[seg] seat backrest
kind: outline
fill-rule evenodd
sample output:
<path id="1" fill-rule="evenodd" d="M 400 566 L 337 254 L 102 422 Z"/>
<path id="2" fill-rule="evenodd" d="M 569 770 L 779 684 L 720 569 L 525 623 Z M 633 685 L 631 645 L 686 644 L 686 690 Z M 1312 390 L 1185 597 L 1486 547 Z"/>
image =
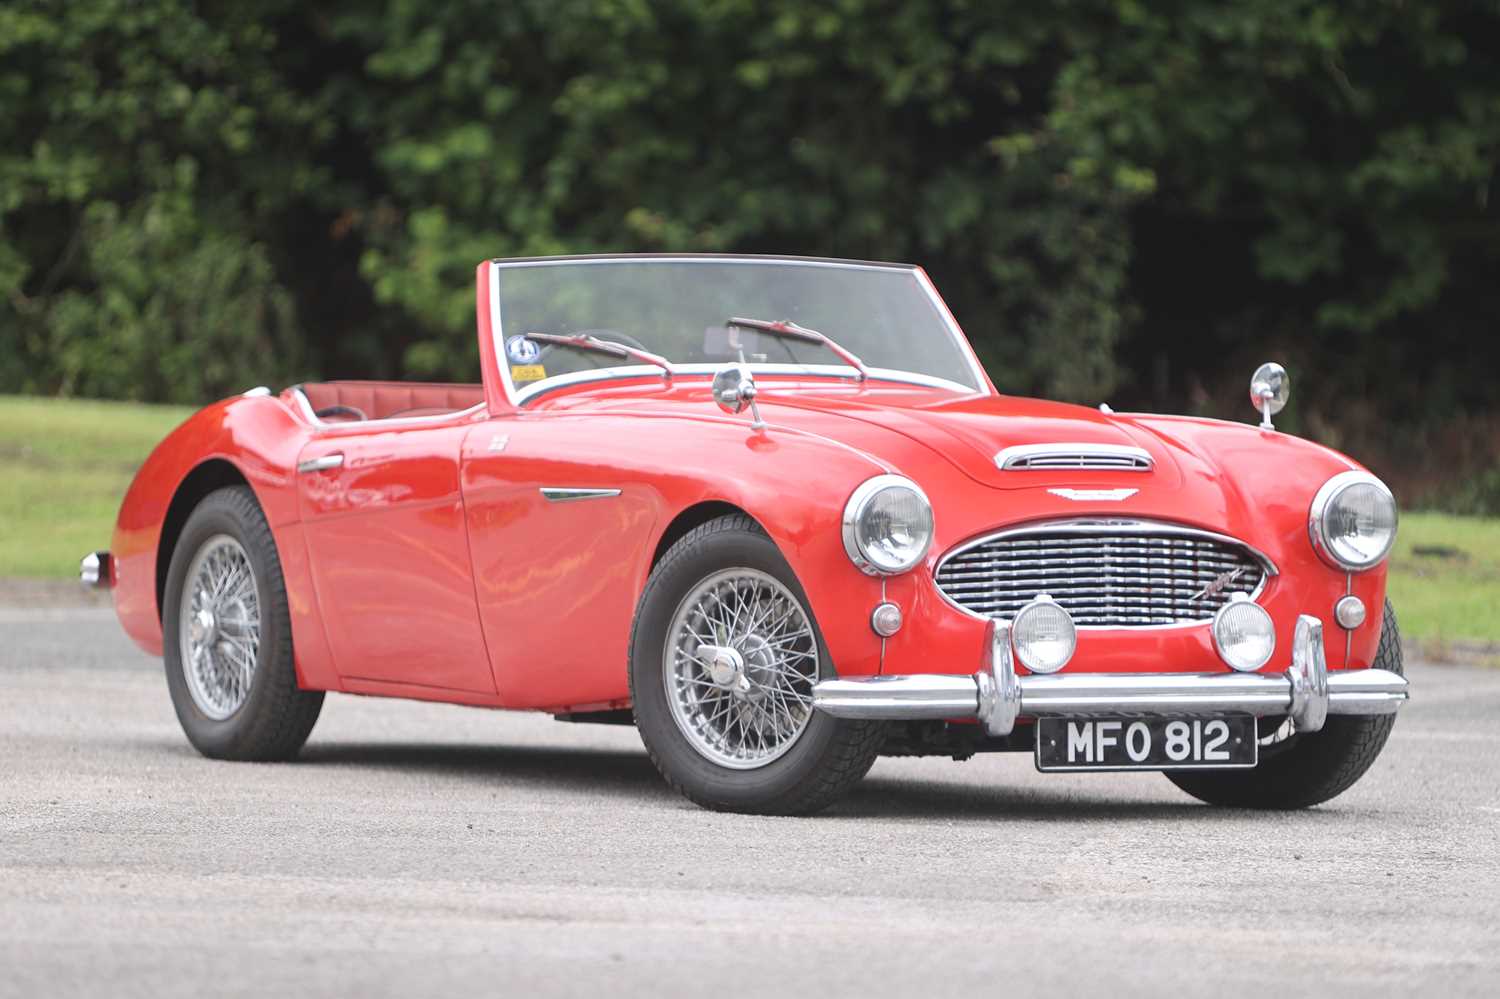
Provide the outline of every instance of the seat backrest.
<path id="1" fill-rule="evenodd" d="M 482 384 L 362 381 L 305 382 L 297 387 L 307 399 L 314 413 L 335 406 L 347 406 L 361 411 L 368 420 L 438 415 L 466 410 L 480 404 L 484 398 Z"/>

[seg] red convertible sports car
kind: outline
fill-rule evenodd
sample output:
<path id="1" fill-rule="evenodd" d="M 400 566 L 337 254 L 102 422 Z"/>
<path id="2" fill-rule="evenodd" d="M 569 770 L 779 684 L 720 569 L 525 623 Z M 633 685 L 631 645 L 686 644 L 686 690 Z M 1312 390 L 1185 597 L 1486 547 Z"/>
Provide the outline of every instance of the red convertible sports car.
<path id="1" fill-rule="evenodd" d="M 1157 769 L 1188 793 L 1214 805 L 1304 808 L 1340 794 L 1372 765 L 1407 694 L 1395 617 L 1384 593 L 1397 516 L 1390 490 L 1348 457 L 1272 429 L 1289 387 L 1284 370 L 1265 364 L 1251 383 L 1260 426 L 1095 409 L 999 395 L 924 271 L 907 265 L 777 257 L 631 255 L 486 261 L 478 269 L 474 384 L 333 381 L 251 391 L 205 408 L 174 431 L 146 461 L 124 499 L 110 550 L 83 559 L 84 582 L 110 589 L 126 632 L 164 661 L 168 687 L 187 739 L 208 757 L 267 761 L 296 755 L 330 691 L 543 711 L 565 720 L 634 724 L 666 781 L 704 807 L 803 814 L 823 807 L 860 779 L 878 756 L 1030 751 L 1041 771 Z"/>

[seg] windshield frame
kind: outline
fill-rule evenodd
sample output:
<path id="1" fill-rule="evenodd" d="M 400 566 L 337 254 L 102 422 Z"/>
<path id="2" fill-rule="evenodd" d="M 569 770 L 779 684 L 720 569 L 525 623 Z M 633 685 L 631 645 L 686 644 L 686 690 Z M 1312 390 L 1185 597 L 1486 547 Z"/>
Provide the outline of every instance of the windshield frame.
<path id="1" fill-rule="evenodd" d="M 507 398 L 517 409 L 532 398 L 558 388 L 590 382 L 639 377 L 660 377 L 661 368 L 643 364 L 623 364 L 555 375 L 517 389 L 504 362 L 505 333 L 500 292 L 500 271 L 511 268 L 581 264 L 661 262 L 698 263 L 709 261 L 744 264 L 796 265 L 861 270 L 896 270 L 912 273 L 942 326 L 958 348 L 974 380 L 973 386 L 924 373 L 870 366 L 869 380 L 901 383 L 941 389 L 964 395 L 991 395 L 994 391 L 968 340 L 922 267 L 910 264 L 782 255 L 687 253 L 626 253 L 504 258 L 490 260 L 490 326 L 498 377 Z M 844 363 L 802 364 L 783 362 L 757 362 L 748 365 L 755 374 L 829 378 L 849 382 L 855 369 Z M 722 363 L 674 364 L 674 375 L 713 375 L 724 367 Z"/>

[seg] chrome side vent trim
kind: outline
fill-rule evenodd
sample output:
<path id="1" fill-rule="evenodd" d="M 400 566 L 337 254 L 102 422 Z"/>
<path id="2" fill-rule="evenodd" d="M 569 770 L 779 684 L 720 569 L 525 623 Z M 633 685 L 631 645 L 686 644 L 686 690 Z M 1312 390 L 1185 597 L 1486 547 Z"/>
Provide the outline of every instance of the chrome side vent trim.
<path id="1" fill-rule="evenodd" d="M 1140 447 L 1097 443 L 1066 443 L 1020 445 L 1007 447 L 994 456 L 995 463 L 1002 470 L 1099 470 L 1148 472 L 1153 468 L 1154 462 L 1150 454 Z"/>
<path id="2" fill-rule="evenodd" d="M 549 501 L 555 503 L 618 497 L 622 491 L 617 488 L 596 488 L 552 487 L 540 487 L 541 495 Z"/>

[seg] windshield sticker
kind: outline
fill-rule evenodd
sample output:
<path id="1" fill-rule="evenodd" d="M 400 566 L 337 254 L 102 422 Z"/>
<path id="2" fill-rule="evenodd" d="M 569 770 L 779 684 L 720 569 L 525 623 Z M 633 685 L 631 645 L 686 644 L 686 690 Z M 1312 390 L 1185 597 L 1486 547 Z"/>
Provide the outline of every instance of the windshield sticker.
<path id="1" fill-rule="evenodd" d="M 547 377 L 545 367 L 539 364 L 532 364 L 526 365 L 514 364 L 510 367 L 511 381 L 518 386 L 522 384 L 541 380 Z"/>
<path id="2" fill-rule="evenodd" d="M 506 340 L 506 352 L 513 365 L 530 365 L 537 360 L 540 350 L 536 342 L 523 335 L 515 335 Z"/>

